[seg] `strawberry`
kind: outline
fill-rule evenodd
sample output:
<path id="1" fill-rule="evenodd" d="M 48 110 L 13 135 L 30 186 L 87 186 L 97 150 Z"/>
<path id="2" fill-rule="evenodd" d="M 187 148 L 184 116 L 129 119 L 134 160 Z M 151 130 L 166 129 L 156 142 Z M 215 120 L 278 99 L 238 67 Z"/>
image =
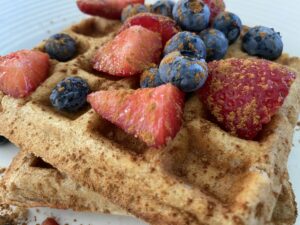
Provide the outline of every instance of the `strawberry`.
<path id="1" fill-rule="evenodd" d="M 135 4 L 139 3 L 144 4 L 144 0 L 77 0 L 76 2 L 79 9 L 84 13 L 91 15 L 99 16 L 104 17 L 110 19 L 120 19 L 123 8 L 131 4 Z"/>
<path id="2" fill-rule="evenodd" d="M 88 100 L 97 113 L 114 124 L 118 126 L 130 134 L 132 134 L 144 141 L 148 146 L 159 147 L 165 145 L 167 141 L 175 137 L 181 126 L 184 103 L 184 94 L 176 87 L 170 84 L 166 84 L 155 88 L 147 88 L 135 90 L 123 90 L 101 91 L 88 95 Z"/>
<path id="3" fill-rule="evenodd" d="M 204 0 L 204 3 L 207 4 L 210 9 L 211 14 L 210 17 L 210 22 L 212 22 L 217 15 L 221 12 L 225 11 L 226 6 L 225 5 L 224 0 Z"/>
<path id="4" fill-rule="evenodd" d="M 289 89 L 294 80 L 296 75 L 285 67 L 270 61 L 259 59 L 240 59 L 233 58 L 225 60 L 209 62 L 209 77 L 204 87 L 199 91 L 200 97 L 206 104 L 211 113 L 224 128 L 232 134 L 245 139 L 254 139 L 258 133 L 262 129 L 262 125 L 267 124 L 271 118 L 281 106 L 289 92 Z"/>
<path id="5" fill-rule="evenodd" d="M 118 76 L 130 76 L 139 74 L 143 72 L 143 70 L 154 64 L 158 63 L 161 55 L 162 47 L 161 39 L 160 35 L 144 28 L 140 26 L 132 26 L 122 32 L 118 35 L 112 40 L 99 49 L 92 60 L 93 68 L 99 71 L 107 73 L 111 75 Z"/>
<path id="6" fill-rule="evenodd" d="M 48 218 L 44 221 L 43 221 L 42 225 L 59 225 L 56 221 L 56 220 L 52 218 Z"/>
<path id="7" fill-rule="evenodd" d="M 0 90 L 4 93 L 16 98 L 21 98 L 26 97 L 38 87 L 48 76 L 49 68 L 50 68 L 49 57 L 47 54 L 38 51 L 26 50 L 21 50 L 5 56 L 0 57 Z"/>
<path id="8" fill-rule="evenodd" d="M 132 26 L 137 25 L 143 26 L 143 27 L 155 32 L 161 33 L 163 46 L 165 45 L 165 43 L 177 33 L 179 32 L 179 30 L 176 25 L 176 22 L 168 17 L 160 15 L 149 13 L 140 13 L 136 15 L 127 19 L 121 28 L 120 31 L 122 31 Z"/>

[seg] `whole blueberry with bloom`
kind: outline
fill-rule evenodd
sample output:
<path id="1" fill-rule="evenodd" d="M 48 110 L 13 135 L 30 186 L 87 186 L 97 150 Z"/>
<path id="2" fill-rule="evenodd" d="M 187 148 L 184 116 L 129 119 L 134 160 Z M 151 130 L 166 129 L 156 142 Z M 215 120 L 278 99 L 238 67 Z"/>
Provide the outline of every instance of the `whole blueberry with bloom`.
<path id="1" fill-rule="evenodd" d="M 223 59 L 226 54 L 228 49 L 228 41 L 225 36 L 221 31 L 214 29 L 206 29 L 199 34 L 205 44 L 207 53 L 206 61 L 210 61 Z"/>
<path id="2" fill-rule="evenodd" d="M 50 96 L 50 100 L 52 104 L 57 110 L 61 110 L 65 111 L 74 112 L 78 110 L 83 107 L 86 103 L 87 99 L 87 95 L 89 94 L 90 90 L 88 83 L 86 81 L 79 77 L 70 77 L 65 79 L 58 83 L 54 89 L 52 91 Z"/>
<path id="3" fill-rule="evenodd" d="M 210 13 L 209 7 L 201 0 L 179 0 L 175 5 L 173 9 L 173 17 L 174 19 L 180 27 L 184 30 L 190 31 L 199 32 L 203 30 L 208 27 L 209 23 Z"/>
<path id="4" fill-rule="evenodd" d="M 164 49 L 164 55 L 166 55 L 174 51 L 178 51 L 183 55 L 193 55 L 198 58 L 201 59 L 201 58 L 205 59 L 206 57 L 206 47 L 204 43 L 200 37 L 194 33 L 186 31 L 182 32 L 179 32 L 168 41 Z"/>
<path id="5" fill-rule="evenodd" d="M 156 87 L 161 85 L 165 83 L 160 79 L 159 71 L 158 68 L 151 68 L 144 71 L 141 76 L 140 83 L 141 88 L 147 88 Z"/>
<path id="6" fill-rule="evenodd" d="M 151 7 L 151 12 L 158 14 L 159 14 L 173 18 L 172 17 L 172 11 L 175 3 L 173 1 L 169 0 L 157 0 Z"/>
<path id="7" fill-rule="evenodd" d="M 227 39 L 228 39 L 229 43 L 230 44 L 234 43 L 238 38 L 240 35 L 242 28 L 242 24 L 241 20 L 236 14 L 229 12 L 221 12 L 214 20 L 213 24 L 213 28 L 217 29 L 223 32 Z"/>
<path id="8" fill-rule="evenodd" d="M 47 40 L 46 41 L 45 46 L 44 48 L 46 53 L 53 59 L 63 62 L 70 60 L 75 57 L 75 56 L 77 52 L 77 44 L 75 40 L 70 36 L 68 34 L 60 33 L 59 33 L 52 36 Z"/>
<path id="9" fill-rule="evenodd" d="M 280 35 L 280 33 L 274 31 L 274 29 L 262 26 L 255 26 L 257 27 L 250 28 L 248 32 L 244 35 L 243 39 L 243 43 L 242 45 L 244 50 L 250 55 L 258 56 L 266 59 L 273 60 L 274 60 L 281 56 L 283 49 L 283 44 L 282 39 Z"/>
<path id="10" fill-rule="evenodd" d="M 165 83 L 170 83 L 176 86 L 180 89 L 185 92 L 192 92 L 197 90 L 201 88 L 204 84 L 208 76 L 208 68 L 205 60 L 187 56 L 181 55 L 180 52 L 172 52 L 163 58 L 160 64 L 159 68 L 159 72 L 161 80 Z"/>

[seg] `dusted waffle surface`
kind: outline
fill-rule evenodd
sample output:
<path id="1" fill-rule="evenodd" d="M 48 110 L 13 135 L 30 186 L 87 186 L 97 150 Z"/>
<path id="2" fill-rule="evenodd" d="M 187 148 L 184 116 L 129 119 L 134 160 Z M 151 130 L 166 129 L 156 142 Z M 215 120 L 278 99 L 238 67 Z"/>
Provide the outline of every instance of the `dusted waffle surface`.
<path id="1" fill-rule="evenodd" d="M 116 215 L 129 215 L 124 211 L 112 204 L 100 195 L 77 184 L 71 179 L 40 159 L 32 154 L 21 151 L 15 158 L 4 176 L 0 192 L 2 195 L 2 201 L 7 204 L 11 204 L 26 207 L 46 206 L 54 208 L 61 208 L 66 209 L 70 208 L 77 211 L 88 211 L 106 213 L 110 213 Z M 288 180 L 287 171 L 282 180 L 282 189 L 275 207 L 270 225 L 286 225 L 294 224 L 296 216 L 296 205 L 292 188 Z"/>
<path id="2" fill-rule="evenodd" d="M 55 169 L 51 165 L 46 163 L 41 159 L 25 152 L 26 151 L 21 151 L 14 159 L 4 176 L 2 180 L 2 193 L 4 203 L 26 207 L 46 207 L 65 209 L 72 209 L 78 211 L 85 211 L 107 213 L 122 215 L 126 215 L 125 211 L 114 205 L 98 194 L 93 192 L 82 186 L 78 185 L 64 174 Z"/>
<path id="3" fill-rule="evenodd" d="M 51 75 L 28 99 L 16 100 L 1 94 L 0 118 L 4 125 L 0 132 L 24 150 L 41 157 L 77 182 L 100 194 L 131 213 L 153 224 L 264 224 L 271 220 L 272 213 L 282 186 L 281 179 L 285 170 L 294 128 L 299 110 L 299 76 L 297 77 L 283 106 L 263 130 L 255 141 L 247 141 L 229 135 L 210 119 L 205 107 L 196 96 L 191 96 L 187 100 L 184 112 L 184 123 L 176 138 L 163 149 L 152 149 L 132 136 L 127 134 L 109 122 L 101 119 L 89 106 L 75 114 L 57 112 L 49 103 L 49 95 L 53 87 L 64 78 L 70 76 L 79 76 L 87 80 L 93 91 L 126 88 L 138 89 L 138 78 L 116 78 L 96 72 L 90 67 L 90 60 L 97 49 L 113 37 L 120 26 L 119 23 L 91 17 L 65 31 L 78 41 L 80 48 L 78 56 L 65 64 L 52 61 Z M 300 60 L 283 55 L 278 62 L 300 72 Z M 230 47 L 227 57 L 249 57 L 240 50 L 239 41 Z M 44 43 L 36 48 L 42 51 Z"/>

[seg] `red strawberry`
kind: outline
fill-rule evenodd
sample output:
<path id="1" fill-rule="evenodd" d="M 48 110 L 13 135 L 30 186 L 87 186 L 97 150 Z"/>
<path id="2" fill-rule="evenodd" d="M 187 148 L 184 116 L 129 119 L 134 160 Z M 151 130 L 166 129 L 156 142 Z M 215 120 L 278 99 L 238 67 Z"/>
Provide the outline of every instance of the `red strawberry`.
<path id="1" fill-rule="evenodd" d="M 181 127 L 184 103 L 184 94 L 176 87 L 170 84 L 166 84 L 155 88 L 148 88 L 135 90 L 124 90 L 100 91 L 89 95 L 88 100 L 97 113 L 121 128 L 130 134 L 132 134 L 144 141 L 147 145 L 157 147 L 165 145 L 169 139 L 173 139 Z"/>
<path id="2" fill-rule="evenodd" d="M 204 0 L 204 3 L 207 4 L 210 9 L 211 14 L 210 17 L 210 21 L 212 22 L 217 15 L 221 12 L 225 11 L 225 6 L 226 8 L 224 1 L 222 0 Z"/>
<path id="3" fill-rule="evenodd" d="M 295 78 L 295 74 L 285 67 L 270 61 L 259 59 L 240 59 L 233 58 L 225 60 L 209 62 L 209 77 L 204 87 L 199 91 L 201 99 L 206 103 L 212 114 L 222 126 L 232 134 L 247 139 L 253 139 L 262 128 L 262 125 L 268 123 L 281 105 L 283 104 L 285 97 L 289 94 L 289 89 Z"/>
<path id="4" fill-rule="evenodd" d="M 179 32 L 179 30 L 176 25 L 176 22 L 168 17 L 160 15 L 149 13 L 140 13 L 136 15 L 127 19 L 121 28 L 120 31 L 122 31 L 130 27 L 135 25 L 139 25 L 152 31 L 160 33 L 162 37 L 163 47 L 165 43 L 177 33 Z"/>
<path id="5" fill-rule="evenodd" d="M 56 221 L 56 220 L 52 218 L 48 218 L 41 224 L 44 225 L 59 225 Z"/>
<path id="6" fill-rule="evenodd" d="M 162 49 L 161 39 L 160 35 L 144 28 L 140 26 L 134 26 L 125 30 L 97 51 L 92 61 L 94 69 L 103 72 L 116 76 L 130 76 L 140 74 L 144 69 L 148 67 L 154 63 L 158 63 L 159 61 Z"/>
<path id="7" fill-rule="evenodd" d="M 124 8 L 130 4 L 134 4 L 139 3 L 144 4 L 144 0 L 77 0 L 77 5 L 80 10 L 84 13 L 92 15 L 104 17 L 110 19 L 120 19 L 123 8 Z"/>
<path id="8" fill-rule="evenodd" d="M 18 98 L 26 97 L 40 85 L 48 76 L 49 66 L 50 68 L 49 60 L 49 56 L 46 54 L 38 51 L 26 50 L 21 50 L 10 54 L 6 56 L 0 57 L 0 90 L 5 93 L 13 97 Z"/>

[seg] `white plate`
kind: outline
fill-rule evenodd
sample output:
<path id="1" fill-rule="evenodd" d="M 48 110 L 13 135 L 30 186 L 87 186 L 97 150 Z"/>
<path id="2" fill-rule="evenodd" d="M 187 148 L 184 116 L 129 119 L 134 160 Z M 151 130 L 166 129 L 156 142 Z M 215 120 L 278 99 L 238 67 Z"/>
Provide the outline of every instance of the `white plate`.
<path id="1" fill-rule="evenodd" d="M 0 17 L 0 56 L 16 50 L 25 48 L 30 49 L 42 40 L 85 17 L 76 7 L 75 1 L 67 0 L 61 0 L 57 1 L 53 0 L 1 0 Z M 276 31 L 280 31 L 283 37 L 286 52 L 296 56 L 300 56 L 300 47 L 299 43 L 300 31 L 300 22 L 298 13 L 300 9 L 299 0 L 290 0 L 285 2 L 278 0 L 258 0 L 244 1 L 226 0 L 228 10 L 234 12 L 240 16 L 244 24 L 251 25 L 264 25 L 274 27 Z M 35 210 L 31 210 L 31 218 L 37 217 L 37 221 L 31 221 L 30 225 L 41 223 L 44 218 L 48 216 L 53 216 L 57 217 L 60 224 L 91 224 L 96 225 L 121 224 L 132 225 L 145 224 L 142 222 L 133 218 L 81 213 L 76 213 L 69 211 L 43 209 L 37 214 Z M 289 170 L 298 201 L 300 204 L 300 162 L 300 131 L 297 131 L 294 140 L 294 146 L 289 161 Z M 0 146 L 0 166 L 8 166 L 13 156 L 17 153 L 18 149 L 12 145 Z M 298 219 L 297 225 L 300 225 L 300 220 Z M 78 220 L 75 223 L 74 219 Z"/>

